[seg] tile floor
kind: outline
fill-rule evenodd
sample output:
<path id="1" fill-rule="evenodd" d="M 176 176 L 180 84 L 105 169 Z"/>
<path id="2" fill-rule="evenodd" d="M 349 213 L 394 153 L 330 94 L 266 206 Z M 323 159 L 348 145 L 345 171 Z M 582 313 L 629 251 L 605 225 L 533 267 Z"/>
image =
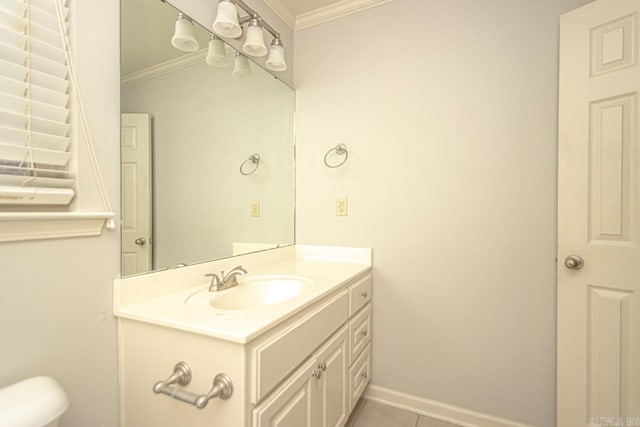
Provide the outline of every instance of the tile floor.
<path id="1" fill-rule="evenodd" d="M 459 427 L 458 425 L 446 422 L 423 416 L 417 414 L 361 398 L 344 427 Z"/>

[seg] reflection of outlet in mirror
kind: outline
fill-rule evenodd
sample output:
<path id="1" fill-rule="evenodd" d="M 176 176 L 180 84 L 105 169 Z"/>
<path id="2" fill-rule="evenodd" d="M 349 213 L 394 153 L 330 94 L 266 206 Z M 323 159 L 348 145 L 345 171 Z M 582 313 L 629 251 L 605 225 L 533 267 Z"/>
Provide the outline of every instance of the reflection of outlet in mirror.
<path id="1" fill-rule="evenodd" d="M 260 201 L 258 200 L 252 200 L 250 204 L 250 216 L 253 217 L 259 217 L 260 215 Z"/>
<path id="2" fill-rule="evenodd" d="M 339 197 L 337 198 L 336 199 L 336 216 L 347 216 L 348 214 L 347 199 L 346 197 Z"/>

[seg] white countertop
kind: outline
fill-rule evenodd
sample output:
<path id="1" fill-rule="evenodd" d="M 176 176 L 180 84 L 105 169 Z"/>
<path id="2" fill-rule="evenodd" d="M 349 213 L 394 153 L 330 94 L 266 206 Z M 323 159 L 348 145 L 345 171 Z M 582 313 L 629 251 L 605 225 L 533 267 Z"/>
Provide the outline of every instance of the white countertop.
<path id="1" fill-rule="evenodd" d="M 371 270 L 371 249 L 314 247 L 310 246 L 298 246 L 242 256 L 155 274 L 116 280 L 115 286 L 114 311 L 116 316 L 187 331 L 243 344 L 249 342 L 269 329 L 328 295 L 353 279 Z M 240 287 L 244 279 L 265 275 L 278 275 L 299 276 L 310 280 L 314 285 L 300 295 L 284 302 L 255 308 L 239 310 L 220 310 L 208 304 L 187 305 L 185 301 L 193 294 L 201 291 L 207 293 L 208 283 L 202 272 L 216 272 L 224 269 L 229 270 L 231 265 L 244 265 L 249 273 L 239 279 Z M 233 292 L 233 288 L 215 293 Z M 148 297 L 144 296 L 145 290 L 149 291 Z"/>

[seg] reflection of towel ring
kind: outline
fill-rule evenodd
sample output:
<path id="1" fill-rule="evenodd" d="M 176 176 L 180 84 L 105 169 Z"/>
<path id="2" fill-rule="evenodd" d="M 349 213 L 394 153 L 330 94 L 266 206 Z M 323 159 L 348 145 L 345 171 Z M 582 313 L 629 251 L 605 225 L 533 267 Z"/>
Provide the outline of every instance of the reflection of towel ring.
<path id="1" fill-rule="evenodd" d="M 240 166 L 240 170 L 241 174 L 247 176 L 252 174 L 258 169 L 259 165 L 261 159 L 259 154 L 255 153 L 254 153 L 245 160 Z M 255 165 L 254 169 L 248 172 L 244 172 L 244 168 L 247 163 L 247 162 L 251 162 Z"/>
<path id="2" fill-rule="evenodd" d="M 337 168 L 345 164 L 348 158 L 348 151 L 345 145 L 341 143 L 331 149 L 325 154 L 324 158 L 324 162 L 327 167 L 332 168 Z M 328 163 L 327 158 L 333 152 L 340 156 L 344 155 L 344 159 L 339 163 L 333 165 Z"/>

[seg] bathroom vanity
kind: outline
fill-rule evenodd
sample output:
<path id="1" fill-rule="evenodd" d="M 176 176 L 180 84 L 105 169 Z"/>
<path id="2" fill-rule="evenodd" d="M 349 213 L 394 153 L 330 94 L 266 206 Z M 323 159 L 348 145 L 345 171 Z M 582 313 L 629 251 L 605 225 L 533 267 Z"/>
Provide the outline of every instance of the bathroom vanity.
<path id="1" fill-rule="evenodd" d="M 343 426 L 369 381 L 371 361 L 371 250 L 367 249 L 291 246 L 197 265 L 118 280 L 115 284 L 114 312 L 118 318 L 121 426 L 127 427 L 187 425 L 191 427 L 210 426 L 226 427 L 307 426 Z M 241 264 L 249 273 L 238 277 L 238 286 L 211 294 L 205 274 L 231 270 Z M 232 384 L 231 397 L 205 399 L 216 378 L 223 374 Z M 188 365 L 190 379 L 181 385 L 171 375 L 179 361 Z M 206 405 L 202 410 L 195 407 L 196 397 Z"/>

